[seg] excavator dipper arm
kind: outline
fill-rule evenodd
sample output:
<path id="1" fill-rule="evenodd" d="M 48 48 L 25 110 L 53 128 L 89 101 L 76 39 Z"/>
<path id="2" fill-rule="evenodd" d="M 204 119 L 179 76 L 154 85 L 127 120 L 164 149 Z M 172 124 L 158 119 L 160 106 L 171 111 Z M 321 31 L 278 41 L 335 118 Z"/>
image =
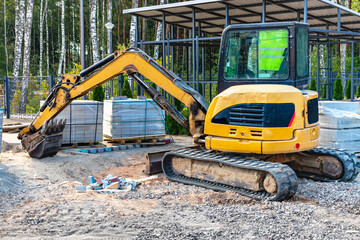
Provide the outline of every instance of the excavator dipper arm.
<path id="1" fill-rule="evenodd" d="M 167 111 L 182 125 L 187 128 L 194 138 L 195 143 L 202 139 L 204 128 L 204 122 L 207 109 L 207 105 L 203 97 L 197 92 L 184 83 L 180 78 L 170 71 L 166 69 L 142 51 L 138 49 L 128 49 L 124 51 L 117 51 L 86 69 L 82 71 L 79 75 L 69 74 L 62 75 L 60 82 L 54 87 L 37 115 L 30 125 L 19 133 L 18 138 L 22 140 L 22 144 L 31 157 L 40 158 L 55 155 L 59 150 L 61 146 L 62 136 L 62 132 L 65 126 L 65 121 L 55 122 L 51 120 L 58 115 L 61 111 L 75 99 L 84 95 L 98 86 L 108 81 L 121 74 L 127 74 L 133 78 L 154 100 L 161 108 Z M 185 118 L 154 89 L 149 86 L 137 76 L 138 73 L 148 79 L 186 105 L 190 110 L 190 114 L 189 121 Z"/>

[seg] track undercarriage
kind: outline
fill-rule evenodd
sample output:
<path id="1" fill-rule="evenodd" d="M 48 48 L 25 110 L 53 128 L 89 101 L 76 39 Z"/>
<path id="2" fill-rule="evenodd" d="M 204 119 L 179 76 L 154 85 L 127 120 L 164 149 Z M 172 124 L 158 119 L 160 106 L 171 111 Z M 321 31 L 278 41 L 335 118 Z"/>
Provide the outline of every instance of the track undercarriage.
<path id="1" fill-rule="evenodd" d="M 235 191 L 245 196 L 259 200 L 282 200 L 290 198 L 294 195 L 297 189 L 298 183 L 297 177 L 303 177 L 321 181 L 350 181 L 355 179 L 360 169 L 360 163 L 355 155 L 345 151 L 330 149 L 318 148 L 301 153 L 274 155 L 269 156 L 259 155 L 234 155 L 221 153 L 213 151 L 204 151 L 200 149 L 182 149 L 175 151 L 166 153 L 162 163 L 164 172 L 169 179 L 175 181 L 199 186 L 219 191 Z"/>

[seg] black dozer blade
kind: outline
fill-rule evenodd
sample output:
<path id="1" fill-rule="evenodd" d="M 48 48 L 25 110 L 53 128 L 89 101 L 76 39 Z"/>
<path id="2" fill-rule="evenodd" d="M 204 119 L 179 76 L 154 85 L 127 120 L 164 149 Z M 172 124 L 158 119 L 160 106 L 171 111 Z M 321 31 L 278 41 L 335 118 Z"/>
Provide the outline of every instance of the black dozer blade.
<path id="1" fill-rule="evenodd" d="M 60 150 L 62 142 L 62 136 L 64 128 L 65 128 L 66 120 L 60 120 L 59 122 L 51 120 L 50 122 L 46 122 L 42 129 L 35 133 L 31 135 L 25 135 L 21 141 L 23 147 L 28 153 L 31 157 L 40 159 L 41 158 L 50 157 L 56 155 L 59 150 Z"/>

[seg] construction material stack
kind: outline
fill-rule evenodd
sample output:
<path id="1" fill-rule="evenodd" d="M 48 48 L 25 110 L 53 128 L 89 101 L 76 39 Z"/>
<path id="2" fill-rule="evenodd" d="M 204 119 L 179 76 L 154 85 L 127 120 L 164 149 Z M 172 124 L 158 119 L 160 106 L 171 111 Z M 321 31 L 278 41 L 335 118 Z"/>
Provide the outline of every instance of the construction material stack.
<path id="1" fill-rule="evenodd" d="M 164 111 L 159 108 L 154 102 L 155 101 L 147 99 L 141 100 L 130 99 L 128 100 L 104 100 L 104 119 L 103 123 L 104 129 L 104 137 L 111 139 L 151 139 L 164 137 L 165 133 L 164 115 Z"/>
<path id="2" fill-rule="evenodd" d="M 320 131 L 320 146 L 325 147 L 332 148 L 343 149 L 354 152 L 360 152 L 360 115 L 359 106 L 360 106 L 358 102 L 322 101 L 319 104 L 319 118 L 321 130 Z"/>
<path id="3" fill-rule="evenodd" d="M 63 132 L 63 137 L 62 144 L 90 144 L 100 142 L 102 141 L 102 134 L 103 128 L 102 124 L 103 120 L 103 104 L 102 102 L 86 100 L 75 100 L 66 107 L 54 120 L 66 119 L 66 125 Z"/>

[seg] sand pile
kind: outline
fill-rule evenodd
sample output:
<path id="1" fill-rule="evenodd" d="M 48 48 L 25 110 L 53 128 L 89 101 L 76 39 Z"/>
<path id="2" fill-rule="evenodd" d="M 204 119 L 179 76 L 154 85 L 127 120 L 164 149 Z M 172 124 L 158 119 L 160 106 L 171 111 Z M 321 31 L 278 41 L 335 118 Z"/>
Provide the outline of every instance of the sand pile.
<path id="1" fill-rule="evenodd" d="M 18 153 L 24 151 L 20 145 L 17 145 L 9 143 L 5 141 L 2 141 L 1 153 L 2 152 L 9 152 Z"/>

